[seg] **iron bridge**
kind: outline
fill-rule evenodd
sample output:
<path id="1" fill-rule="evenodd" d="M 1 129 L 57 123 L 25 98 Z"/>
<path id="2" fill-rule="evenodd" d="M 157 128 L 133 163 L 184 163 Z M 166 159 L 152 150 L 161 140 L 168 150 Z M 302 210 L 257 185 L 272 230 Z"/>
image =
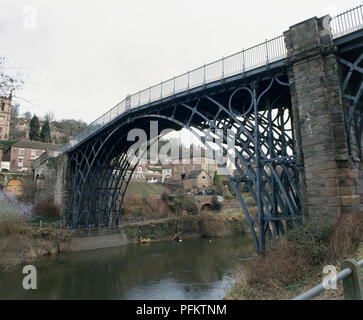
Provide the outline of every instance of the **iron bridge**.
<path id="1" fill-rule="evenodd" d="M 165 129 L 188 129 L 199 138 L 204 131 L 223 141 L 223 154 L 232 160 L 238 173 L 228 177 L 245 214 L 257 251 L 264 249 L 266 239 L 283 234 L 295 225 L 303 223 L 296 144 L 289 83 L 285 64 L 286 52 L 283 35 L 199 68 L 131 95 L 91 124 L 62 148 L 62 152 L 68 155 L 67 176 L 66 219 L 68 225 L 74 228 L 94 226 L 118 226 L 126 191 L 136 165 L 126 155 L 133 142 L 127 141 L 128 132 L 136 127 L 150 132 L 150 121 L 157 121 L 159 134 Z M 362 74 L 362 69 L 359 65 L 363 56 L 354 57 L 355 61 L 348 61 L 344 55 L 352 41 L 362 27 L 362 6 L 356 8 L 360 20 L 359 25 L 340 26 L 341 16 L 334 17 L 331 23 L 336 44 L 342 51 L 340 61 L 346 68 L 342 82 L 343 91 L 348 90 L 348 83 L 353 71 Z M 345 98 L 352 100 L 352 106 L 347 109 L 347 131 L 352 128 L 358 103 L 354 104 L 358 97 L 345 93 Z M 247 205 L 241 191 L 242 184 L 247 186 L 254 203 L 252 207 Z M 228 133 L 232 131 L 236 133 L 233 151 L 227 145 Z M 362 128 L 362 121 L 353 128 Z M 361 95 L 362 89 L 357 94 Z"/>

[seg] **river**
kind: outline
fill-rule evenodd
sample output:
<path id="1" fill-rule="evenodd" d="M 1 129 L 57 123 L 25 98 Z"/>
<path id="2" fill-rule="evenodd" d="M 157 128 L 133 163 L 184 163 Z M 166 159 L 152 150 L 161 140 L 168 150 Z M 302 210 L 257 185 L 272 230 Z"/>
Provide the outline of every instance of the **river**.
<path id="1" fill-rule="evenodd" d="M 177 243 L 173 241 L 139 245 L 131 244 L 120 247 L 72 253 L 63 253 L 57 256 L 47 257 L 38 260 L 32 263 L 37 269 L 37 290 L 24 290 L 22 286 L 23 279 L 22 266 L 18 271 L 4 274 L 0 274 L 0 299 L 123 299 L 148 300 L 152 299 L 161 300 L 219 300 L 223 298 L 235 280 L 235 263 L 251 257 L 254 253 L 254 246 L 250 239 L 239 237 L 212 239 L 192 239 Z"/>

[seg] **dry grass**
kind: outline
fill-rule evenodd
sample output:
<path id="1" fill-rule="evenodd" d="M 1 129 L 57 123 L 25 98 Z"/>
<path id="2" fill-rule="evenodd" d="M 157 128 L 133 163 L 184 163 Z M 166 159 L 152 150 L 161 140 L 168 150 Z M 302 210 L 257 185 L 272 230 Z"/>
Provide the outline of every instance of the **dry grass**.
<path id="1" fill-rule="evenodd" d="M 348 215 L 343 215 L 337 222 L 334 227 L 334 231 L 329 239 L 328 252 L 329 257 L 333 260 L 339 261 L 342 258 L 346 258 L 354 254 L 356 251 L 362 238 L 363 232 L 362 214 L 350 214 Z"/>
<path id="2" fill-rule="evenodd" d="M 206 237 L 210 238 L 221 237 L 225 232 L 225 225 L 224 227 L 225 216 L 220 214 L 206 212 L 202 212 L 202 213 L 199 218 L 199 223 L 202 237 Z"/>
<path id="3" fill-rule="evenodd" d="M 360 240 L 362 236 L 362 221 L 360 214 L 343 215 L 336 223 L 328 225 L 320 220 L 290 233 L 273 244 L 271 248 L 250 262 L 244 264 L 240 271 L 240 281 L 231 291 L 227 298 L 232 299 L 289 299 L 307 290 L 322 280 L 322 270 L 325 265 L 334 265 L 339 266 L 340 262 L 346 258 L 355 257 L 359 247 Z M 316 299 L 341 299 L 343 295 L 342 287 L 340 283 L 337 290 L 327 291 Z"/>
<path id="4" fill-rule="evenodd" d="M 213 238 L 223 237 L 229 234 L 234 234 L 234 232 L 231 232 L 231 228 L 234 228 L 238 230 L 237 234 L 245 234 L 248 232 L 248 228 L 247 223 L 245 217 L 240 214 L 236 215 L 233 215 L 230 213 L 203 211 L 199 216 L 199 224 L 201 235 L 202 237 Z"/>
<path id="5" fill-rule="evenodd" d="M 58 253 L 58 243 L 66 241 L 70 238 L 70 232 L 62 230 L 54 230 L 45 228 L 41 229 L 37 228 L 33 228 L 9 222 L 2 222 L 0 225 L 0 272 L 5 272 L 12 271 L 18 265 L 25 262 L 32 261 L 41 256 Z"/>
<path id="6" fill-rule="evenodd" d="M 149 196 L 144 196 L 136 195 L 132 194 L 125 198 L 123 209 L 123 214 L 121 218 L 130 222 L 136 222 L 150 219 L 154 219 L 167 218 L 171 216 L 171 211 L 169 207 L 165 202 L 160 199 Z"/>
<path id="7" fill-rule="evenodd" d="M 17 235 L 26 233 L 26 232 L 25 228 L 18 224 L 7 221 L 0 223 L 0 239 L 4 239 L 8 237 L 13 235 Z"/>

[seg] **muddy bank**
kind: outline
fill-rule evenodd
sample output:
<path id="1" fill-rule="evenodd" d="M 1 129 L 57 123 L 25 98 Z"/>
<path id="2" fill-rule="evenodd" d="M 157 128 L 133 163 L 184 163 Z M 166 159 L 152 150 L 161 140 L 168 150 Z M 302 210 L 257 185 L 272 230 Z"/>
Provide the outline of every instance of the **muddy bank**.
<path id="1" fill-rule="evenodd" d="M 60 250 L 62 244 L 70 241 L 71 237 L 71 233 L 66 230 L 59 230 L 44 228 L 33 228 L 26 226 L 20 226 L 16 224 L 6 223 L 2 223 L 0 226 L 0 272 L 8 272 L 14 270 L 19 265 L 25 263 L 29 263 L 40 257 L 50 255 L 57 254 Z"/>
<path id="2" fill-rule="evenodd" d="M 246 225 L 245 220 L 242 216 L 231 216 L 218 213 L 208 213 L 195 216 L 187 216 L 133 224 L 119 227 L 120 228 L 113 228 L 77 231 L 73 233 L 72 240 L 61 244 L 61 251 L 68 252 L 72 252 L 119 246 L 131 243 L 147 243 L 170 240 L 177 235 L 184 239 L 205 237 L 209 238 L 226 237 L 246 234 L 248 229 Z"/>

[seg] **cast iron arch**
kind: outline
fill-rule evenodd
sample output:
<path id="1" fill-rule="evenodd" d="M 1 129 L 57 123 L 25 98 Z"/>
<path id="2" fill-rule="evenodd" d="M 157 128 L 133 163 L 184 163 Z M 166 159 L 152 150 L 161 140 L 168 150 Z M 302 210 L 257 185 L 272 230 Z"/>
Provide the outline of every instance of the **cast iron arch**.
<path id="1" fill-rule="evenodd" d="M 280 80 L 278 76 L 271 76 L 236 88 L 221 98 L 215 97 L 205 94 L 190 101 L 184 101 L 166 105 L 157 109 L 147 109 L 142 113 L 129 111 L 125 120 L 75 151 L 70 155 L 68 175 L 68 195 L 67 220 L 74 228 L 91 224 L 97 226 L 113 224 L 117 225 L 127 187 L 136 165 L 132 166 L 125 155 L 131 144 L 126 143 L 127 129 L 139 126 L 146 129 L 147 120 L 158 119 L 162 124 L 161 129 L 166 128 L 166 123 L 173 123 L 174 127 L 190 129 L 197 136 L 206 129 L 213 135 L 223 141 L 223 154 L 231 159 L 236 167 L 236 174 L 229 176 L 231 184 L 240 202 L 247 219 L 257 250 L 262 250 L 265 245 L 265 237 L 279 236 L 292 226 L 294 220 L 301 224 L 302 218 L 301 213 L 299 185 L 291 108 L 286 97 L 288 84 Z M 239 187 L 242 183 L 246 184 L 255 206 L 255 213 L 246 203 Z M 236 135 L 233 151 L 226 143 L 231 131 Z M 250 96 L 240 96 L 236 103 L 235 99 L 242 91 Z M 256 222 L 258 226 L 258 236 L 255 230 Z M 250 106 L 245 107 L 247 99 Z"/>

